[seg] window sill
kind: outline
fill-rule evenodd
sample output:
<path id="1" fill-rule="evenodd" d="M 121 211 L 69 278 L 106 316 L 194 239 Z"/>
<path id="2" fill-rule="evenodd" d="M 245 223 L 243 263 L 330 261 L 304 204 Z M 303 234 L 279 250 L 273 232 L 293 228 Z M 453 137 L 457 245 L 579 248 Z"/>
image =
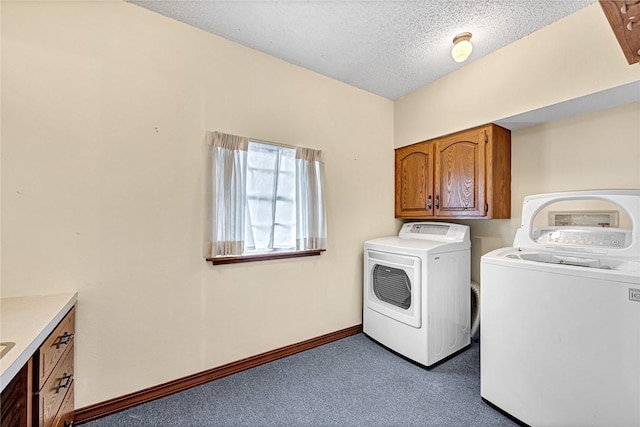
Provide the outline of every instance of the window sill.
<path id="1" fill-rule="evenodd" d="M 231 256 L 207 258 L 213 265 L 217 265 L 239 263 L 260 261 L 293 258 L 319 255 L 326 250 L 322 249 L 323 250 L 311 250 L 287 252 L 270 253 L 250 255 Z"/>

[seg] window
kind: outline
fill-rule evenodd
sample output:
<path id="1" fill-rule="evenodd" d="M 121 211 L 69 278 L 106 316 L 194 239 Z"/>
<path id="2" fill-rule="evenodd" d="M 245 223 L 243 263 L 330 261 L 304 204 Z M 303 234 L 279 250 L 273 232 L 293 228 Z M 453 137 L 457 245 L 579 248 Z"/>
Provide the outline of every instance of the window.
<path id="1" fill-rule="evenodd" d="M 244 245 L 245 253 L 285 250 L 290 251 L 296 249 L 296 241 L 295 237 L 296 225 L 295 211 L 296 207 L 295 156 L 296 149 L 257 142 L 250 140 L 248 145 L 247 162 L 247 207 Z"/>
<path id="2" fill-rule="evenodd" d="M 323 168 L 320 151 L 301 147 L 292 147 L 209 131 L 207 135 L 211 149 L 212 173 L 212 227 L 211 250 L 209 260 L 215 263 L 228 263 L 319 254 L 326 246 L 326 232 L 323 197 Z"/>

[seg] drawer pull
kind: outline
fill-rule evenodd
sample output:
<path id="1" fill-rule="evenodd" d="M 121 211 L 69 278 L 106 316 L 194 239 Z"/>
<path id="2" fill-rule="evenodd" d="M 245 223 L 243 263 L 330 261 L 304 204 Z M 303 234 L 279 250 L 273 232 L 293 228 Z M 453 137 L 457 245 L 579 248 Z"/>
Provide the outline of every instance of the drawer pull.
<path id="1" fill-rule="evenodd" d="M 72 334 L 65 332 L 64 333 L 61 337 L 60 337 L 58 342 L 57 342 L 56 346 L 57 350 L 61 345 L 65 345 L 69 344 L 72 338 L 73 338 L 73 334 Z"/>
<path id="2" fill-rule="evenodd" d="M 73 421 L 67 422 L 65 419 L 63 426 L 64 427 L 71 427 L 75 424 L 74 423 Z"/>
<path id="3" fill-rule="evenodd" d="M 65 372 L 59 382 L 59 384 L 56 388 L 56 393 L 59 393 L 60 389 L 65 388 L 66 388 L 71 384 L 73 375 L 69 374 Z"/>

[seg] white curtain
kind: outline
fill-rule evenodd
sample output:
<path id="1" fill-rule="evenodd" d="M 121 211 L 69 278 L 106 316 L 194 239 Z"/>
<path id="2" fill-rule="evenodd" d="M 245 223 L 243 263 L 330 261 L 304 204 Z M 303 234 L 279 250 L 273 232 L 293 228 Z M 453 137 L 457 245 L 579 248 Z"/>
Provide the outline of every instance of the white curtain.
<path id="1" fill-rule="evenodd" d="M 324 178 L 324 166 L 321 160 L 321 151 L 297 146 L 296 151 L 296 250 L 303 250 L 326 249 L 326 217 L 325 213 L 323 184 Z"/>
<path id="2" fill-rule="evenodd" d="M 296 220 L 295 207 L 296 188 L 295 181 L 295 148 L 278 146 L 271 144 L 250 141 L 248 150 L 247 173 L 247 205 L 245 235 L 245 252 L 255 251 L 262 252 L 276 250 L 295 250 L 296 246 L 295 237 L 295 224 Z"/>
<path id="3" fill-rule="evenodd" d="M 246 182 L 247 160 L 248 138 L 216 132 L 207 132 L 207 139 L 211 149 L 213 192 L 213 237 L 210 257 L 236 255 L 242 255 L 244 248 L 244 233 L 246 206 Z"/>

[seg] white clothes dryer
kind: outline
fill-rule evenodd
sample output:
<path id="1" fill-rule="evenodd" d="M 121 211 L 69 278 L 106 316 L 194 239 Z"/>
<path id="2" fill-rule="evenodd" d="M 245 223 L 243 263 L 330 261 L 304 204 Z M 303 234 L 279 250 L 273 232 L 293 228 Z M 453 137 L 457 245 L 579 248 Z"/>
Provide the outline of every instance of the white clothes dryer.
<path id="1" fill-rule="evenodd" d="M 516 234 L 513 247 L 494 250 L 481 258 L 481 398 L 530 426 L 571 426 L 640 427 L 640 190 L 600 190 L 525 196 L 521 224 Z M 632 229 L 538 224 L 534 220 L 540 211 L 545 217 L 552 203 L 561 202 L 574 204 L 582 199 L 592 203 L 611 202 L 631 217 Z"/>
<path id="2" fill-rule="evenodd" d="M 364 242 L 364 279 L 363 332 L 369 337 L 392 350 L 424 366 L 429 367 L 469 347 L 470 343 L 470 239 L 468 226 L 438 222 L 405 223 L 398 236 L 381 237 Z"/>

